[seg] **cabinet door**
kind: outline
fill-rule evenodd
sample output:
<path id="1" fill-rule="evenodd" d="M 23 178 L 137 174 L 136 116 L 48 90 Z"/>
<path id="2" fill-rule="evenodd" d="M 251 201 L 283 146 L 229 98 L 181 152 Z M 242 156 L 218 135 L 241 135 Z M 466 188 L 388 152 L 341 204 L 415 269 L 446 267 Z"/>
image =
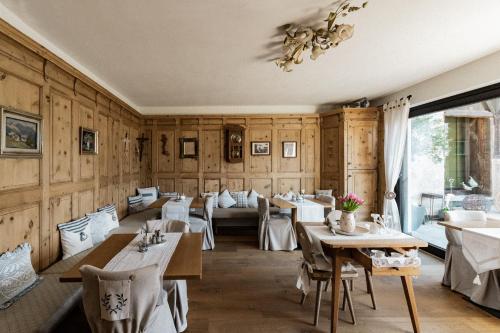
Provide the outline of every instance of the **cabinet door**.
<path id="1" fill-rule="evenodd" d="M 357 212 L 357 218 L 359 221 L 363 220 L 370 219 L 370 214 L 377 210 L 377 170 L 348 170 L 347 185 L 348 193 L 354 193 L 361 197 L 365 202 Z"/>
<path id="2" fill-rule="evenodd" d="M 376 169 L 378 161 L 377 152 L 377 145 L 378 125 L 376 120 L 350 120 L 348 124 L 347 159 L 347 165 L 348 169 Z"/>

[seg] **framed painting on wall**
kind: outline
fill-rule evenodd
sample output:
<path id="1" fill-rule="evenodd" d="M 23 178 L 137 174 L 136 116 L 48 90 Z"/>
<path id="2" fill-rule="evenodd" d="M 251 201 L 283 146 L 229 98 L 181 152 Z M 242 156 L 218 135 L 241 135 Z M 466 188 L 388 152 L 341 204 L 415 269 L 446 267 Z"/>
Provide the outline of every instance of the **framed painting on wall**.
<path id="1" fill-rule="evenodd" d="M 99 131 L 82 127 L 80 129 L 80 154 L 85 155 L 93 155 L 98 154 L 98 132 Z"/>
<path id="2" fill-rule="evenodd" d="M 180 159 L 189 158 L 197 159 L 198 157 L 198 142 L 197 138 L 181 138 L 179 139 L 180 143 Z"/>
<path id="3" fill-rule="evenodd" d="M 271 153 L 271 142 L 269 141 L 255 141 L 251 142 L 251 155 L 257 155 L 255 156 L 264 155 L 270 155 Z"/>
<path id="4" fill-rule="evenodd" d="M 297 142 L 295 141 L 285 141 L 281 144 L 283 144 L 283 150 L 282 148 L 284 158 L 296 158 L 297 156 Z"/>
<path id="5" fill-rule="evenodd" d="M 42 116 L 5 107 L 0 107 L 0 155 L 11 157 L 36 157 L 40 158 L 42 154 Z"/>

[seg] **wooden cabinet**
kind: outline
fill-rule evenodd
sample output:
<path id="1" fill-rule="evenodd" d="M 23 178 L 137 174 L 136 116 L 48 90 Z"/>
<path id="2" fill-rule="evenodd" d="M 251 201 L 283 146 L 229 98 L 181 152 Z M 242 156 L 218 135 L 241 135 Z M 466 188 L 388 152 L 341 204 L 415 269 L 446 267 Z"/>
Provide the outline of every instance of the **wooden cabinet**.
<path id="1" fill-rule="evenodd" d="M 321 184 L 324 189 L 332 188 L 337 196 L 349 193 L 356 193 L 364 199 L 365 203 L 357 213 L 357 219 L 369 219 L 371 213 L 377 211 L 378 183 L 378 134 L 379 112 L 378 108 L 345 108 L 326 113 L 321 115 L 321 145 L 322 152 L 321 175 Z"/>

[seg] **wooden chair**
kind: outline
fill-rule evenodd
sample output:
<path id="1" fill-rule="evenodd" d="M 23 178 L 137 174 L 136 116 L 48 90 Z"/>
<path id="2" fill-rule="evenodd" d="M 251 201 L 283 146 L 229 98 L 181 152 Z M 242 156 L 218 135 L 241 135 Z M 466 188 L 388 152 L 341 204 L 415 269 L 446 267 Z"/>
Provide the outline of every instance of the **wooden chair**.
<path id="1" fill-rule="evenodd" d="M 317 282 L 314 319 L 314 325 L 318 326 L 321 300 L 323 288 L 323 282 L 326 282 L 324 290 L 327 290 L 330 281 L 332 277 L 332 265 L 324 258 L 322 254 L 316 252 L 312 244 L 312 240 L 301 222 L 298 222 L 296 226 L 298 239 L 301 246 L 302 252 L 304 259 L 304 265 L 307 265 L 307 274 L 309 279 Z M 352 320 L 352 324 L 356 323 L 355 313 L 353 307 L 351 292 L 353 284 L 353 280 L 359 276 L 357 271 L 354 269 L 352 270 L 342 271 L 341 277 L 344 290 L 344 295 L 343 299 L 342 310 L 345 310 L 345 303 L 347 302 Z M 368 291 L 371 295 L 374 310 L 376 308 L 371 277 L 367 271 L 365 271 Z M 301 299 L 300 303 L 304 304 L 307 294 L 303 293 Z"/>
<path id="2" fill-rule="evenodd" d="M 213 250 L 215 246 L 214 236 L 213 231 L 212 222 L 214 197 L 210 195 L 203 198 L 204 203 L 203 216 L 193 215 L 189 215 L 189 228 L 190 232 L 200 232 L 204 234 L 204 239 L 202 249 L 205 250 Z"/>
<path id="3" fill-rule="evenodd" d="M 269 204 L 268 198 L 258 197 L 258 203 L 259 225 L 258 231 L 259 237 L 259 247 L 261 250 L 284 251 L 293 251 L 297 246 L 296 236 L 290 217 L 283 215 L 270 215 Z"/>

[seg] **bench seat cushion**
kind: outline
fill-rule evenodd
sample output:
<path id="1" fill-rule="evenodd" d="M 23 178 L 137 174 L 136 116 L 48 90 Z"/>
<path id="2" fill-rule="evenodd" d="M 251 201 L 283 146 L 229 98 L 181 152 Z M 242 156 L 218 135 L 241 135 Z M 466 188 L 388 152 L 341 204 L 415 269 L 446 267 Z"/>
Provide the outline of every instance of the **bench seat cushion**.
<path id="1" fill-rule="evenodd" d="M 258 219 L 258 210 L 255 208 L 218 208 L 213 211 L 213 218 L 220 219 Z M 273 207 L 270 210 L 271 213 L 278 213 L 280 210 Z"/>
<path id="2" fill-rule="evenodd" d="M 141 227 L 145 224 L 147 220 L 154 220 L 160 218 L 161 214 L 161 208 L 153 208 L 151 209 L 147 209 L 143 211 L 133 214 L 129 215 L 120 221 L 120 227 L 112 230 L 109 234 L 114 234 L 135 233 L 140 231 Z"/>
<path id="3" fill-rule="evenodd" d="M 59 283 L 59 274 L 42 274 L 42 280 L 36 287 L 26 294 L 6 310 L 0 311 L 0 323 L 2 323 L 1 331 L 7 333 L 17 333 L 50 332 L 72 307 L 77 304 L 81 296 L 81 283 Z"/>

